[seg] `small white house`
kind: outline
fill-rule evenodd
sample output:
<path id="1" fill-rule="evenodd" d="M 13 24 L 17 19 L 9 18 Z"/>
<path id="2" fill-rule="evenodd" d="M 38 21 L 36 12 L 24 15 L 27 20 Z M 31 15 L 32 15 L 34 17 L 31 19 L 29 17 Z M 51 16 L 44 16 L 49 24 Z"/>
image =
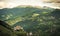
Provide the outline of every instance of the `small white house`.
<path id="1" fill-rule="evenodd" d="M 23 30 L 23 27 L 19 26 L 18 26 L 14 27 L 15 32 L 17 30 Z"/>

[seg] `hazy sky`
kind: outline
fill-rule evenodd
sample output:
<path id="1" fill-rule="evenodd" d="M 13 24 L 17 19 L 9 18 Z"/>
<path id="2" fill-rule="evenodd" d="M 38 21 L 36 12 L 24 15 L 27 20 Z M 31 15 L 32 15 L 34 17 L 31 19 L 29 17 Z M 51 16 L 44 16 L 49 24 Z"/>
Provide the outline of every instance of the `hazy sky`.
<path id="1" fill-rule="evenodd" d="M 15 7 L 19 5 L 25 5 L 38 6 L 46 6 L 54 8 L 60 8 L 59 5 L 60 7 L 60 3 L 54 4 L 56 3 L 46 3 L 44 2 L 48 2 L 52 0 L 0 0 L 0 9 L 3 8 L 11 8 Z M 55 0 L 55 1 L 56 1 L 57 0 Z"/>

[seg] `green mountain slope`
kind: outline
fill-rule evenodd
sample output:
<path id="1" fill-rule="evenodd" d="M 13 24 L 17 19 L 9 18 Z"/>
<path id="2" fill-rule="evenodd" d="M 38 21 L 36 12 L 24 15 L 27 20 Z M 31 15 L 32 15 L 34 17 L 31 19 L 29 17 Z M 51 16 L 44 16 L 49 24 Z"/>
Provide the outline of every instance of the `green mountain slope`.
<path id="1" fill-rule="evenodd" d="M 31 16 L 33 13 L 50 12 L 53 11 L 54 9 L 51 8 L 46 8 L 45 10 L 44 8 L 35 8 L 35 7 L 28 7 L 28 6 L 27 7 L 15 7 L 16 8 L 8 9 L 8 8 L 0 9 L 0 20 L 5 20 L 8 21 L 9 25 L 12 25 L 14 24 L 17 22 L 24 20 L 24 18 L 22 18 L 22 16 Z M 10 22 L 12 20 L 12 22 Z M 16 20 L 16 21 L 15 21 Z M 14 21 L 15 21 L 15 22 Z"/>
<path id="2" fill-rule="evenodd" d="M 44 8 L 40 8 L 32 7 L 22 7 L 18 6 L 20 7 L 10 8 L 12 9 L 7 8 L 3 9 L 0 9 L 0 20 L 3 20 L 11 26 L 12 26 L 12 28 L 18 25 L 18 26 L 22 26 L 25 31 L 28 32 L 32 32 L 32 33 L 37 35 L 38 34 L 40 36 L 59 36 L 60 34 L 60 30 L 59 32 L 60 28 L 60 10 L 58 9 L 53 9 L 48 7 Z"/>

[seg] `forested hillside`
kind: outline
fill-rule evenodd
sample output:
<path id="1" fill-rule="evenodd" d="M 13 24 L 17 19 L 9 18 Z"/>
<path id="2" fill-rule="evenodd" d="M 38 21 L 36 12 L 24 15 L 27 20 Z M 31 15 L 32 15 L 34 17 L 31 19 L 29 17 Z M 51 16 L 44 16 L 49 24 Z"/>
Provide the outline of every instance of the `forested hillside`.
<path id="1" fill-rule="evenodd" d="M 10 7 L 10 9 L 8 8 L 0 9 L 0 20 L 2 20 L 6 22 L 7 24 L 8 22 L 8 26 L 9 25 L 13 28 L 17 26 L 22 26 L 25 32 L 27 33 L 32 32 L 33 35 L 37 36 L 60 36 L 60 30 L 59 32 L 60 28 L 60 10 L 59 9 L 55 9 L 47 7 L 42 8 L 30 7 L 26 6 L 28 7 L 16 7 L 11 9 Z M 37 35 L 35 35 L 35 34 L 36 34 Z"/>

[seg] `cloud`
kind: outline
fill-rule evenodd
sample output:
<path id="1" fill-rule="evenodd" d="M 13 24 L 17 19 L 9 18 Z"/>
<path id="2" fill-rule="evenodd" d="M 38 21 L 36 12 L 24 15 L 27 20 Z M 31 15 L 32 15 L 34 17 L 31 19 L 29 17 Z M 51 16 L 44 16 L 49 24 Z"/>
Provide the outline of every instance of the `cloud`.
<path id="1" fill-rule="evenodd" d="M 57 8 L 60 9 L 60 5 L 59 5 L 60 3 L 57 3 L 57 1 L 59 1 L 59 0 L 0 0 L 0 10 L 1 8 L 12 8 L 18 6 L 18 5 L 47 6 L 47 7 Z M 49 3 L 49 2 L 53 2 L 53 3 Z M 56 2 L 55 1 L 56 1 Z M 48 2 L 48 3 L 47 3 Z"/>
<path id="2" fill-rule="evenodd" d="M 0 0 L 1 1 L 6 1 L 4 0 Z"/>
<path id="3" fill-rule="evenodd" d="M 60 0 L 43 0 L 43 2 L 50 3 L 60 3 Z"/>
<path id="4" fill-rule="evenodd" d="M 0 0 L 0 2 L 5 2 L 9 0 L 7 0 Z"/>
<path id="5" fill-rule="evenodd" d="M 0 2 L 0 8 L 6 7 L 6 3 L 2 2 Z"/>
<path id="6" fill-rule="evenodd" d="M 60 9 L 60 0 L 43 0 L 44 3 L 48 3 L 52 5 L 54 9 L 55 8 Z"/>

